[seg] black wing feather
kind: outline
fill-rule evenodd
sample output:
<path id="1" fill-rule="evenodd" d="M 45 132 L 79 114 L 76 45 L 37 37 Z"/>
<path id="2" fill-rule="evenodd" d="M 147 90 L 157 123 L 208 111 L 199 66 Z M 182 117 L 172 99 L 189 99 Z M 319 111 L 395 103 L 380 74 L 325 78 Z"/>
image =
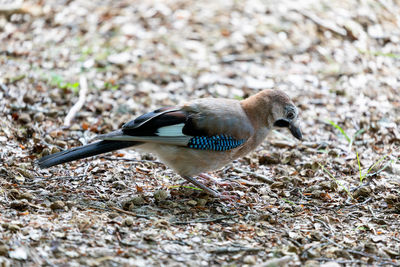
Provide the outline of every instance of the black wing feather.
<path id="1" fill-rule="evenodd" d="M 184 123 L 185 124 L 188 118 L 187 112 L 181 110 L 173 107 L 168 108 L 160 109 L 155 111 L 142 115 L 135 119 L 125 124 L 122 128 L 122 132 L 127 135 L 134 136 L 156 136 L 157 130 L 162 127 L 178 124 Z"/>

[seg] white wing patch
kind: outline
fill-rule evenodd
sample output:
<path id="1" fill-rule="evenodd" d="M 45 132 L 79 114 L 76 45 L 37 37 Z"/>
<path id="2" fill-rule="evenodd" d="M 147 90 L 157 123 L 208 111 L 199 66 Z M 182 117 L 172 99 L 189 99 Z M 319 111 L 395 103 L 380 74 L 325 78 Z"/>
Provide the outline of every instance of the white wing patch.
<path id="1" fill-rule="evenodd" d="M 187 136 L 182 133 L 183 126 L 184 128 L 184 123 L 179 123 L 181 124 L 177 124 L 163 127 L 158 128 L 156 133 L 155 134 L 159 136 L 163 136 L 168 137 L 166 136 L 172 137 L 183 136 Z"/>

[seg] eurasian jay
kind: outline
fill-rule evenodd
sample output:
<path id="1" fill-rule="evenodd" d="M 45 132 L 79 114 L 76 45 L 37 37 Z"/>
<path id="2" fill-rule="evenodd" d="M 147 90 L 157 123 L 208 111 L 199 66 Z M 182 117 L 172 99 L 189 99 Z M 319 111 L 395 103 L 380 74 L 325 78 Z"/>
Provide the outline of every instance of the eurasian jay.
<path id="1" fill-rule="evenodd" d="M 39 167 L 44 168 L 116 150 L 134 146 L 139 149 L 155 154 L 167 165 L 173 169 L 181 176 L 214 197 L 222 197 L 221 194 L 209 188 L 193 177 L 201 173 L 216 170 L 238 158 L 244 156 L 261 144 L 273 127 L 287 127 L 295 138 L 302 139 L 302 134 L 297 122 L 298 110 L 291 100 L 282 90 L 264 90 L 242 101 L 228 99 L 210 98 L 205 98 L 192 101 L 181 106 L 161 108 L 149 113 L 140 116 L 135 119 L 124 124 L 121 129 L 95 137 L 100 141 L 45 156 L 38 160 Z"/>

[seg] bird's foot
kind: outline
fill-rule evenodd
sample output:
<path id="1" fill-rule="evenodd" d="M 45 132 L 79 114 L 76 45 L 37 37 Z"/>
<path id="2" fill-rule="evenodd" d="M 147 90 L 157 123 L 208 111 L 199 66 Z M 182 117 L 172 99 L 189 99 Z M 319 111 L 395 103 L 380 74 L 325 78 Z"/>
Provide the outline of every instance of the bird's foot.
<path id="1" fill-rule="evenodd" d="M 197 176 L 203 179 L 206 180 L 213 185 L 217 185 L 222 187 L 223 186 L 229 186 L 233 189 L 236 186 L 238 186 L 238 183 L 234 182 L 226 181 L 221 181 L 208 174 L 204 173 L 202 173 Z"/>
<path id="2" fill-rule="evenodd" d="M 215 198 L 217 198 L 226 201 L 230 201 L 239 199 L 239 197 L 235 195 L 232 195 L 228 192 L 223 192 L 221 193 L 214 190 L 206 186 L 202 183 L 198 181 L 194 178 L 189 176 L 183 176 L 185 179 L 198 187 L 208 194 Z"/>

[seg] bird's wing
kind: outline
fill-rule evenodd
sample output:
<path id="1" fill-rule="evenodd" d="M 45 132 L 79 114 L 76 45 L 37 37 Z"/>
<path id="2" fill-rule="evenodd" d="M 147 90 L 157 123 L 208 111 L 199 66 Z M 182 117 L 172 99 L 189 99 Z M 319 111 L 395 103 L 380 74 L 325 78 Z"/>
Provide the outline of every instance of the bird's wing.
<path id="1" fill-rule="evenodd" d="M 253 131 L 251 124 L 243 111 L 237 101 L 225 103 L 225 101 L 210 99 L 202 99 L 188 104 L 181 107 L 172 107 L 160 109 L 154 111 L 143 115 L 123 125 L 122 129 L 103 135 L 101 135 L 97 138 L 103 140 L 136 141 L 185 146 L 195 149 L 223 151 L 232 149 L 241 145 L 250 137 Z"/>

